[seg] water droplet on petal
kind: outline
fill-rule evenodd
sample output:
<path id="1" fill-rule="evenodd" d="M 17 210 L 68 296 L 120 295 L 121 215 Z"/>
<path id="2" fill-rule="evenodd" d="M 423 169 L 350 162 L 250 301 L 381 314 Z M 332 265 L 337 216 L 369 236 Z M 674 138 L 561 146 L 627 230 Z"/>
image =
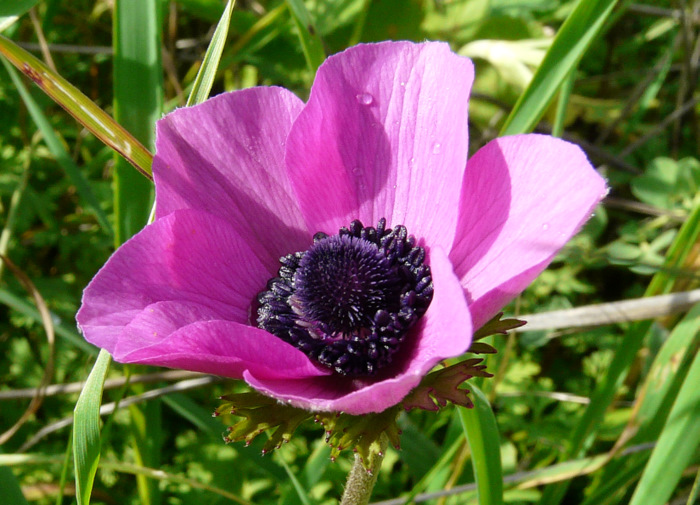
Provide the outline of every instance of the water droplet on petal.
<path id="1" fill-rule="evenodd" d="M 373 99 L 372 95 L 365 93 L 361 94 L 356 95 L 357 102 L 363 105 L 370 105 L 373 103 Z"/>
<path id="2" fill-rule="evenodd" d="M 440 143 L 438 142 L 437 142 L 433 144 L 432 149 L 432 153 L 436 155 L 441 153 L 442 147 Z"/>
<path id="3" fill-rule="evenodd" d="M 542 228 L 545 232 L 546 231 L 549 229 L 550 225 L 548 223 L 544 223 L 542 226 Z"/>

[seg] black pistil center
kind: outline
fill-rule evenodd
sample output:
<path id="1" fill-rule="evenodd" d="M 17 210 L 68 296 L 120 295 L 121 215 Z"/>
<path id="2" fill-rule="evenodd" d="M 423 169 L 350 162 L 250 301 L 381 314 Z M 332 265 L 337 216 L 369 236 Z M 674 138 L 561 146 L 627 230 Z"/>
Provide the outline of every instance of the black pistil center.
<path id="1" fill-rule="evenodd" d="M 259 294 L 258 325 L 304 352 L 310 357 L 344 375 L 360 376 L 373 374 L 391 361 L 409 329 L 425 312 L 432 299 L 433 289 L 429 265 L 424 264 L 425 254 L 423 248 L 415 246 L 415 240 L 402 225 L 387 231 L 385 219 L 380 219 L 377 228 L 363 226 L 359 221 L 353 221 L 349 228 L 342 228 L 337 235 L 329 236 L 319 232 L 314 238 L 314 243 L 307 251 L 290 254 L 280 259 L 279 276 L 268 281 L 267 290 Z"/>

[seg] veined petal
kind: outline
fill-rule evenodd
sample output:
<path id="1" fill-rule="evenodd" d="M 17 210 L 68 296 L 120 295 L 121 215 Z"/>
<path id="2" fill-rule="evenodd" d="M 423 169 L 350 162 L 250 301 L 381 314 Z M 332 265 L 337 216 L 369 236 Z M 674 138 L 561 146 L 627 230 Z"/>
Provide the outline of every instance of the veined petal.
<path id="1" fill-rule="evenodd" d="M 310 240 L 284 168 L 284 155 L 286 139 L 294 120 L 302 109 L 303 103 L 292 93 L 282 88 L 260 87 L 222 94 L 194 107 L 178 109 L 157 122 L 156 155 L 153 162 L 158 218 L 177 210 L 191 208 L 208 212 L 231 222 L 248 241 L 256 240 L 264 252 L 263 261 L 273 269 L 279 257 L 293 250 L 302 250 L 307 247 Z"/>
<path id="2" fill-rule="evenodd" d="M 313 364 L 307 356 L 293 347 L 261 329 L 230 321 L 214 320 L 201 320 L 180 328 L 169 335 L 148 346 L 133 350 L 125 354 L 115 355 L 115 359 L 127 363 L 148 364 L 208 373 L 233 378 L 242 378 L 245 372 L 253 373 L 257 376 L 269 380 L 298 380 L 329 375 L 331 372 Z"/>
<path id="3" fill-rule="evenodd" d="M 258 291 L 263 289 L 270 273 L 258 259 L 258 251 L 252 248 L 228 222 L 204 212 L 193 210 L 179 210 L 155 221 L 119 248 L 98 273 L 85 290 L 82 305 L 77 316 L 79 326 L 88 341 L 113 353 L 122 344 L 119 340 L 130 337 L 124 328 L 158 302 L 175 301 L 197 307 L 199 317 L 206 319 L 222 319 L 248 323 L 250 306 Z M 162 320 L 170 330 L 160 329 L 164 337 L 172 329 L 167 317 Z M 187 323 L 197 320 L 196 313 Z"/>
<path id="4" fill-rule="evenodd" d="M 463 354 L 471 344 L 472 326 L 469 312 L 462 288 L 445 253 L 439 249 L 432 249 L 431 254 L 431 267 L 435 289 L 434 299 L 423 318 L 410 333 L 403 349 L 397 357 L 395 365 L 375 379 L 358 379 L 352 380 L 335 375 L 324 377 L 291 381 L 274 379 L 268 380 L 258 376 L 252 371 L 244 373 L 244 378 L 251 386 L 268 395 L 285 400 L 298 407 L 323 411 L 342 411 L 355 415 L 382 411 L 400 402 L 440 360 Z"/>
<path id="5" fill-rule="evenodd" d="M 450 250 L 458 217 L 455 212 L 468 150 L 467 114 L 469 93 L 473 79 L 473 65 L 468 59 L 457 56 L 443 43 L 386 42 L 378 44 L 359 45 L 331 57 L 319 68 L 308 103 L 293 125 L 287 144 L 286 160 L 290 176 L 309 229 L 333 233 L 356 218 L 366 225 L 373 225 L 384 216 L 392 227 L 401 223 L 427 244 Z"/>
<path id="6" fill-rule="evenodd" d="M 480 327 L 526 287 L 551 261 L 559 250 L 580 228 L 606 193 L 605 181 L 596 172 L 579 147 L 549 136 L 533 134 L 499 138 L 487 144 L 469 160 L 464 176 L 457 234 L 450 258 L 466 292 L 475 328 Z"/>

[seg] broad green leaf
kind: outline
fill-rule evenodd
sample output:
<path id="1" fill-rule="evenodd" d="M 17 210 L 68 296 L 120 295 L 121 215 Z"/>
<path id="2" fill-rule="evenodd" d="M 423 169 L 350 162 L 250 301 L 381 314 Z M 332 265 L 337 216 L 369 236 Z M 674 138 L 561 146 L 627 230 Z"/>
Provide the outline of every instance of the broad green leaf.
<path id="1" fill-rule="evenodd" d="M 231 17 L 236 0 L 229 0 L 213 35 L 200 68 L 194 82 L 186 105 L 191 106 L 205 101 L 209 96 L 217 71 L 228 33 Z"/>
<path id="2" fill-rule="evenodd" d="M 104 143 L 120 154 L 146 177 L 151 178 L 151 172 L 152 154 L 124 128 L 76 88 L 32 55 L 15 44 L 5 37 L 0 36 L 0 53 L 4 56 L 18 69 L 27 76 L 51 98 Z"/>
<path id="3" fill-rule="evenodd" d="M 576 67 L 591 43 L 600 32 L 618 0 L 579 0 L 574 9 L 559 30 L 550 48 L 536 72 L 529 86 L 521 96 L 508 117 L 500 132 L 501 136 L 525 133 L 531 131 L 543 114 L 558 90 L 567 77 Z"/>
<path id="4" fill-rule="evenodd" d="M 94 194 L 89 182 L 75 163 L 52 127 L 48 119 L 22 82 L 14 68 L 3 58 L 3 63 L 25 104 L 32 118 L 41 132 L 45 142 L 57 162 L 65 171 L 78 193 L 95 215 L 100 225 L 109 235 L 113 235 L 113 229 L 105 213 L 102 209 L 98 200 Z"/>
<path id="5" fill-rule="evenodd" d="M 76 489 L 76 497 L 78 505 L 89 505 L 94 479 L 100 456 L 101 445 L 100 436 L 100 417 L 99 413 L 104 383 L 112 358 L 106 350 L 101 350 L 76 404 L 74 412 L 73 437 L 73 443 Z"/>
<path id="6" fill-rule="evenodd" d="M 469 409 L 460 407 L 459 411 L 471 452 L 478 493 L 478 501 L 480 505 L 503 505 L 503 483 L 500 453 L 500 442 L 498 428 L 495 417 L 486 397 L 477 387 L 470 383 L 471 396 L 475 408 Z"/>
<path id="7" fill-rule="evenodd" d="M 303 52 L 310 70 L 315 73 L 317 69 L 325 59 L 325 54 L 322 42 L 305 5 L 302 0 L 285 0 L 292 14 L 293 20 L 298 31 Z"/>
<path id="8" fill-rule="evenodd" d="M 700 444 L 700 390 L 700 353 L 696 355 L 684 383 L 672 408 L 665 425 L 630 502 L 630 505 L 662 505 L 668 502 L 686 467 L 690 465 Z"/>

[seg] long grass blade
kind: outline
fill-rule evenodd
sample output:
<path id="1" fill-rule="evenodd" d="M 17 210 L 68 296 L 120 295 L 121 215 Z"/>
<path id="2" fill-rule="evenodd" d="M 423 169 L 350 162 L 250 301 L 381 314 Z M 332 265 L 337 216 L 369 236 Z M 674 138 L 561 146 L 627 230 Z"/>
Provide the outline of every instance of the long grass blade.
<path id="1" fill-rule="evenodd" d="M 99 424 L 100 420 L 99 412 L 104 383 L 111 361 L 111 357 L 107 351 L 101 350 L 76 405 L 74 412 L 73 437 L 73 446 L 76 483 L 76 497 L 78 505 L 89 505 L 91 493 L 99 460 L 101 445 Z"/>
<path id="2" fill-rule="evenodd" d="M 471 397 L 474 403 L 474 409 L 459 408 L 459 410 L 471 452 L 478 493 L 478 501 L 480 505 L 503 505 L 503 483 L 500 453 L 500 443 L 498 427 L 492 410 L 485 395 L 474 385 L 470 384 Z"/>
<path id="3" fill-rule="evenodd" d="M 696 354 L 692 365 L 669 415 L 665 426 L 654 449 L 640 481 L 630 501 L 630 505 L 662 505 L 668 502 L 684 470 L 691 462 L 700 443 L 700 388 L 700 354 Z"/>
<path id="4" fill-rule="evenodd" d="M 195 79 L 189 96 L 186 105 L 191 106 L 205 101 L 209 96 L 217 71 L 226 40 L 229 29 L 231 17 L 236 0 L 229 0 L 219 21 L 206 52 L 201 66 Z"/>
<path id="5" fill-rule="evenodd" d="M 131 164 L 145 176 L 151 179 L 151 172 L 152 154 L 125 129 L 81 92 L 67 81 L 50 69 L 38 59 L 15 44 L 10 40 L 0 35 L 0 53 L 4 56 L 19 70 L 26 75 L 51 98 L 104 143 L 120 154 Z"/>
<path id="6" fill-rule="evenodd" d="M 322 42 L 315 27 L 311 17 L 302 0 L 285 0 L 292 14 L 293 20 L 297 28 L 303 52 L 309 68 L 314 74 L 325 58 L 325 54 Z"/>
<path id="7" fill-rule="evenodd" d="M 544 113 L 557 91 L 577 65 L 591 43 L 600 32 L 618 0 L 579 0 L 574 9 L 559 30 L 551 46 L 537 70 L 529 86 L 521 96 L 501 129 L 500 136 L 530 132 Z"/>
<path id="8" fill-rule="evenodd" d="M 163 4 L 160 0 L 116 0 L 114 8 L 113 30 L 114 50 L 114 106 L 116 119 L 134 134 L 138 140 L 152 149 L 155 143 L 155 122 L 162 116 L 163 88 L 163 73 L 161 59 L 162 36 L 161 32 L 162 18 L 161 8 Z M 153 185 L 135 172 L 122 160 L 117 157 L 114 171 L 115 189 L 114 193 L 117 231 L 115 245 L 119 245 L 146 226 L 151 211 L 153 196 Z M 161 449 L 163 434 L 161 424 L 161 405 L 159 401 L 150 401 L 143 405 L 132 405 L 129 409 L 131 420 L 131 445 L 134 459 L 139 465 L 155 468 L 160 467 Z M 157 482 L 142 474 L 136 476 L 139 501 L 142 505 L 158 505 L 160 501 L 160 491 Z M 142 386 L 136 386 L 135 391 L 142 391 Z"/>

